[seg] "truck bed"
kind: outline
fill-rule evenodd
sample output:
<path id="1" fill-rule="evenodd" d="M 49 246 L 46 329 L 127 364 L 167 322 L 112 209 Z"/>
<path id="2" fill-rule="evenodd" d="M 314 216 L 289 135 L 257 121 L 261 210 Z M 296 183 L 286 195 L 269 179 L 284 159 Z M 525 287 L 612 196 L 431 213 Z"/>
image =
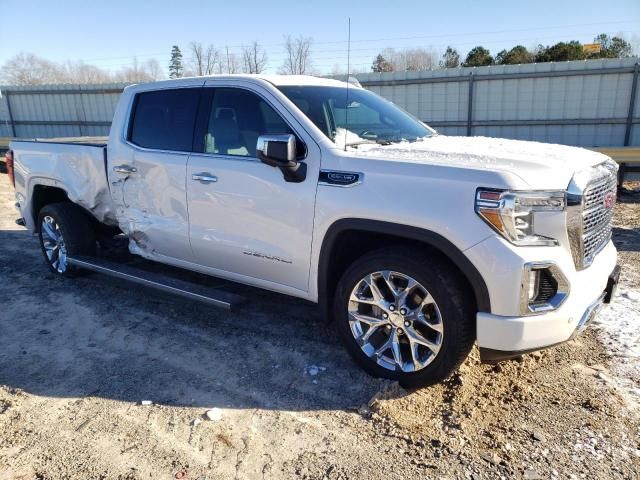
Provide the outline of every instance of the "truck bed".
<path id="1" fill-rule="evenodd" d="M 14 153 L 16 191 L 22 194 L 26 203 L 34 197 L 34 188 L 56 188 L 64 191 L 69 200 L 81 206 L 93 215 L 98 221 L 109 224 L 117 224 L 107 178 L 107 137 L 73 137 L 63 138 L 12 140 L 10 146 Z M 34 219 L 25 217 L 25 222 L 31 230 L 34 226 Z M 31 210 L 30 205 L 26 205 L 26 212 Z"/>

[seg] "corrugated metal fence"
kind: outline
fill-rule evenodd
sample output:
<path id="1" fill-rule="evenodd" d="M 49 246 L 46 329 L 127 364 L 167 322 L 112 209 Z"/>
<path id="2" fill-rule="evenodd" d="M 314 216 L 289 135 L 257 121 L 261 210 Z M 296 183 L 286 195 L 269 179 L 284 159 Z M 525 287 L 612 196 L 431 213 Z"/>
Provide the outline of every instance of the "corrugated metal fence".
<path id="1" fill-rule="evenodd" d="M 638 78 L 639 74 L 638 59 L 614 59 L 570 62 L 450 69 L 416 72 L 371 73 L 355 75 L 362 85 L 398 104 L 422 120 L 446 134 L 488 136 L 535 140 L 584 146 L 609 146 L 640 145 Z M 45 137 L 107 134 L 118 98 L 125 84 L 102 85 L 63 85 L 32 87 L 0 87 L 0 137 Z"/>
<path id="2" fill-rule="evenodd" d="M 533 140 L 582 146 L 609 146 L 640 145 L 638 78 L 639 70 L 637 58 L 599 60 L 450 69 L 419 72 L 372 73 L 355 75 L 362 85 L 401 106 L 417 117 L 446 134 L 459 135 L 478 135 Z"/>
<path id="3" fill-rule="evenodd" d="M 51 137 L 80 136 L 103 136 L 108 135 L 115 108 L 120 95 L 127 84 L 117 83 L 118 84 L 23 86 L 0 87 L 1 96 L 0 103 L 0 137 L 44 138 Z"/>

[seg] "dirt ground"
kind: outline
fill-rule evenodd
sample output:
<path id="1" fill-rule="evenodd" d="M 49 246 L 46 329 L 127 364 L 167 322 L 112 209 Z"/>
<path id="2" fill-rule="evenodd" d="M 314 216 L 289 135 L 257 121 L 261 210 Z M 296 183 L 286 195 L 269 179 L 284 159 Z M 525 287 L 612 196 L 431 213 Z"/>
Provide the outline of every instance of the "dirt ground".
<path id="1" fill-rule="evenodd" d="M 632 479 L 640 477 L 640 418 L 612 383 L 613 361 L 592 329 L 567 344 L 494 367 L 479 364 L 475 350 L 459 372 L 444 384 L 412 392 L 403 391 L 397 385 L 369 377 L 351 362 L 331 329 L 320 321 L 314 304 L 248 288 L 240 289 L 249 302 L 231 313 L 94 274 L 75 280 L 57 279 L 46 270 L 36 239 L 14 223 L 16 213 L 6 175 L 0 175 L 0 276 L 2 283 L 0 314 L 0 479 L 279 479 L 492 479 Z M 617 205 L 615 239 L 619 247 L 626 288 L 640 288 L 640 194 Z"/>

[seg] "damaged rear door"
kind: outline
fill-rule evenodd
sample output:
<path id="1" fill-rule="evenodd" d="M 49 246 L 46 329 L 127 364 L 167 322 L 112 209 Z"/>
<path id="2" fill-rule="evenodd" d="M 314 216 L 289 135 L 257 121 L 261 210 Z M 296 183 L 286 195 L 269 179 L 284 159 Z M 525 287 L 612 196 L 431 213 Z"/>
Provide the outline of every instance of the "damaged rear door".
<path id="1" fill-rule="evenodd" d="M 109 173 L 114 201 L 118 206 L 119 227 L 130 236 L 130 250 L 145 257 L 162 256 L 185 260 L 192 260 L 189 236 L 185 183 L 187 163 L 192 147 L 193 133 L 201 88 L 196 85 L 192 87 L 168 89 L 137 93 L 133 102 L 126 139 L 126 148 L 118 148 L 110 152 Z"/>

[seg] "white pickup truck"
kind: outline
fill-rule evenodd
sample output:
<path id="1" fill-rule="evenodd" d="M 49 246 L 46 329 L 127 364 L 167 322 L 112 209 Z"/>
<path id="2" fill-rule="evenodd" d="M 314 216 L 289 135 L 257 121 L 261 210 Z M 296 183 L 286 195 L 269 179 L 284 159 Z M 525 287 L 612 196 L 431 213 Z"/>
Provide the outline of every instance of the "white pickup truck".
<path id="1" fill-rule="evenodd" d="M 463 361 L 476 341 L 483 361 L 496 361 L 564 342 L 581 330 L 603 303 L 611 300 L 619 273 L 610 228 L 616 196 L 616 164 L 606 156 L 579 148 L 511 140 L 443 136 L 382 98 L 358 86 L 332 80 L 301 76 L 237 75 L 173 80 L 127 87 L 119 101 L 107 143 L 15 140 L 11 144 L 10 165 L 22 222 L 39 237 L 47 265 L 60 275 L 71 276 L 100 256 L 101 244 L 112 235 L 128 236 L 128 251 L 143 258 L 314 301 L 339 333 L 352 357 L 371 374 L 394 379 L 408 386 L 432 384 L 446 378 Z"/>

